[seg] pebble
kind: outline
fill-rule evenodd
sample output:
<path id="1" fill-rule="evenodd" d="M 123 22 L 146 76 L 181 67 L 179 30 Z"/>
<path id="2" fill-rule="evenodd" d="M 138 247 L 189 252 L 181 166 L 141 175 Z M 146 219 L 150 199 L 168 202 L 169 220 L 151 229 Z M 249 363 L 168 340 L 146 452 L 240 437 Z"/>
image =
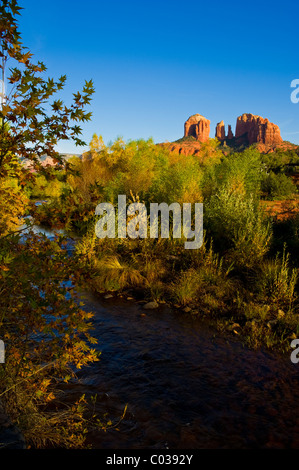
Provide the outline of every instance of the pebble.
<path id="1" fill-rule="evenodd" d="M 158 303 L 155 301 L 151 301 L 153 302 L 150 302 L 146 304 L 145 304 L 143 308 L 146 309 L 155 309 L 159 307 Z"/>

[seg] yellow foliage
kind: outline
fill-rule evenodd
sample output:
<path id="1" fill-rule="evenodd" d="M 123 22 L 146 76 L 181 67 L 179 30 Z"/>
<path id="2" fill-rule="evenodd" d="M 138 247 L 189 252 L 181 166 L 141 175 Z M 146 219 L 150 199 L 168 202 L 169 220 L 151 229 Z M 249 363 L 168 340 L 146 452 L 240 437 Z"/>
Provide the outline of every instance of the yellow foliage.
<path id="1" fill-rule="evenodd" d="M 19 227 L 22 222 L 22 217 L 25 211 L 28 204 L 28 199 L 24 192 L 16 183 L 14 179 L 8 179 L 0 178 L 0 235 L 5 235 L 10 232 L 15 231 Z"/>

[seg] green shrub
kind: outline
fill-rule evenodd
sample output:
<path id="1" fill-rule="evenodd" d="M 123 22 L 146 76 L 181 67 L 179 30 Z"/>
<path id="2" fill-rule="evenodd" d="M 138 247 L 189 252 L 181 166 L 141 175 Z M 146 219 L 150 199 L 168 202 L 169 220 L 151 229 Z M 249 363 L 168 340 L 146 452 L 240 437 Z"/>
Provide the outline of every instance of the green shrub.
<path id="1" fill-rule="evenodd" d="M 224 187 L 211 197 L 207 204 L 204 207 L 204 221 L 205 227 L 208 233 L 214 240 L 217 248 L 222 252 L 226 252 L 229 258 L 234 261 L 234 264 L 238 267 L 250 268 L 260 261 L 267 252 L 269 248 L 269 244 L 271 237 L 271 228 L 269 223 L 262 212 L 257 201 L 243 193 L 237 192 Z"/>
<path id="2" fill-rule="evenodd" d="M 263 173 L 262 178 L 261 185 L 261 189 L 263 198 L 270 200 L 280 199 L 284 199 L 293 196 L 297 193 L 297 189 L 291 178 L 286 175 L 282 173 L 277 174 L 272 171 L 268 173 Z"/>
<path id="3" fill-rule="evenodd" d="M 294 150 L 284 150 L 277 148 L 276 151 L 268 154 L 262 155 L 261 159 L 263 164 L 268 171 L 275 171 L 273 172 L 282 171 L 290 171 L 298 165 L 299 167 L 299 160 L 298 151 Z M 287 165 L 291 164 L 291 166 Z"/>
<path id="4" fill-rule="evenodd" d="M 232 266 L 225 266 L 223 260 L 213 249 L 212 242 L 207 250 L 205 242 L 202 251 L 198 257 L 196 255 L 190 268 L 185 271 L 181 271 L 170 285 L 169 291 L 173 300 L 178 303 L 184 306 L 188 304 L 194 304 L 200 302 L 200 306 L 203 311 L 210 311 L 224 309 L 224 300 L 231 296 L 233 283 L 229 276 Z"/>
<path id="5" fill-rule="evenodd" d="M 214 165 L 207 168 L 202 180 L 202 187 L 203 195 L 205 200 L 209 199 L 215 193 L 222 188 L 226 188 L 234 192 L 250 195 L 251 197 L 258 198 L 260 194 L 260 190 L 262 169 L 260 153 L 256 150 L 252 149 L 248 149 L 241 153 L 235 153 L 224 158 L 220 163 L 218 162 Z"/>

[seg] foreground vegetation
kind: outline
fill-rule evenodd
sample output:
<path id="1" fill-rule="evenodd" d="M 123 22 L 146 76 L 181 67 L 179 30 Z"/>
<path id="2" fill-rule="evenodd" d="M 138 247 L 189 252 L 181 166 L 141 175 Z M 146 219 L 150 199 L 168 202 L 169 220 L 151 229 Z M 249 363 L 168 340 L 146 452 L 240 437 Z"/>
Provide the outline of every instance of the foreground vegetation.
<path id="1" fill-rule="evenodd" d="M 150 141 L 137 141 L 125 143 L 120 139 L 106 147 L 101 138 L 95 135 L 90 145 L 90 152 L 82 158 L 72 158 L 73 174 L 60 174 L 61 185 L 55 197 L 50 197 L 47 203 L 37 208 L 35 215 L 37 222 L 76 231 L 82 237 L 76 248 L 76 259 L 85 274 L 80 279 L 89 288 L 97 292 L 133 296 L 149 301 L 168 303 L 193 314 L 213 320 L 220 328 L 238 335 L 252 347 L 262 346 L 289 351 L 290 340 L 298 335 L 297 273 L 298 269 L 298 216 L 295 211 L 282 220 L 268 214 L 263 203 L 274 198 L 291 201 L 296 208 L 297 189 L 292 177 L 294 166 L 287 163 L 299 163 L 298 155 L 295 150 L 263 155 L 253 148 L 224 155 L 218 141 L 212 140 L 203 146 L 201 154 L 187 157 L 171 153 Z M 151 202 L 204 203 L 204 244 L 199 250 L 185 250 L 184 239 L 98 239 L 95 235 L 95 207 L 100 202 L 110 202 L 116 206 L 118 194 L 126 194 L 128 203 L 141 200 L 148 208 Z"/>
<path id="2" fill-rule="evenodd" d="M 51 172 L 42 167 L 40 157 L 46 154 L 54 159 L 58 166 L 62 159 L 56 149 L 59 140 L 69 139 L 82 146 L 80 123 L 90 119 L 91 115 L 84 108 L 89 104 L 93 89 L 92 82 L 86 82 L 81 93 L 75 93 L 73 102 L 68 106 L 54 96 L 65 86 L 66 77 L 62 76 L 58 81 L 43 78 L 46 68 L 42 62 L 34 63 L 30 51 L 23 46 L 18 28 L 17 19 L 21 9 L 16 0 L 0 0 L 0 49 L 1 87 L 0 120 L 0 337 L 5 345 L 5 363 L 0 365 L 0 401 L 13 422 L 17 424 L 24 435 L 28 447 L 84 447 L 85 439 L 89 424 L 85 412 L 87 404 L 83 396 L 73 403 L 62 403 L 58 409 L 54 404 L 55 397 L 60 403 L 61 397 L 61 386 L 66 382 L 76 382 L 76 370 L 98 360 L 94 347 L 95 340 L 89 333 L 92 314 L 83 310 L 76 297 L 74 289 L 78 272 L 64 249 L 64 241 L 58 238 L 53 242 L 30 231 L 26 234 L 20 228 L 23 216 L 29 213 L 30 207 L 29 195 L 43 174 L 46 179 L 53 178 Z M 101 430 L 107 426 L 95 418 L 93 425 L 97 424 Z"/>
<path id="3" fill-rule="evenodd" d="M 298 156 L 295 151 L 278 152 L 266 157 L 253 148 L 225 155 L 216 139 L 203 146 L 201 155 L 185 157 L 171 153 L 150 141 L 134 141 L 126 143 L 119 139 L 107 146 L 95 135 L 84 158 L 72 157 L 67 166 L 48 169 L 46 173 L 38 170 L 24 184 L 21 177 L 23 166 L 17 159 L 10 165 L 2 167 L 0 209 L 1 335 L 6 345 L 6 364 L 1 368 L 0 397 L 10 415 L 23 431 L 30 446 L 38 447 L 84 447 L 88 430 L 96 425 L 87 419 L 89 407 L 83 396 L 74 404 L 56 407 L 54 403 L 60 400 L 61 383 L 76 380 L 76 369 L 98 360 L 91 333 L 92 313 L 86 312 L 76 299 L 76 287 L 81 286 L 101 294 L 122 295 L 147 302 L 166 303 L 188 314 L 209 320 L 222 331 L 236 336 L 252 347 L 262 347 L 289 352 L 291 339 L 298 337 L 298 234 L 297 191 L 294 171 Z M 127 195 L 127 202 L 142 201 L 148 207 L 151 202 L 204 203 L 204 244 L 199 250 L 185 250 L 184 239 L 128 239 L 98 239 L 95 235 L 95 209 L 99 202 L 110 202 L 116 206 L 119 193 Z M 70 257 L 66 254 L 64 237 L 58 236 L 55 242 L 29 232 L 25 237 L 19 232 L 21 217 L 27 214 L 33 216 L 36 223 L 79 235 L 74 256 Z M 276 201 L 290 208 L 283 218 L 270 216 L 266 209 L 267 201 L 272 201 L 275 194 Z M 105 430 L 114 424 L 104 424 L 96 417 L 99 429 Z M 36 205 L 36 200 L 43 200 L 44 204 Z M 269 174 L 272 183 L 267 185 Z"/>

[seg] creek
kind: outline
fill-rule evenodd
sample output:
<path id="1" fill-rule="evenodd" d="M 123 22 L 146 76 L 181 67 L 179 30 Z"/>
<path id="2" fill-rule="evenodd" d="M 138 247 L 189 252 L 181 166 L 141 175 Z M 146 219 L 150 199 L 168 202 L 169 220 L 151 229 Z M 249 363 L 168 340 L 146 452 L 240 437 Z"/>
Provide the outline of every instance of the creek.
<path id="1" fill-rule="evenodd" d="M 78 382 L 64 385 L 63 400 L 69 403 L 84 393 L 86 397 L 97 396 L 95 411 L 101 416 L 107 412 L 107 419 L 118 420 L 127 404 L 127 411 L 117 430 L 90 432 L 87 442 L 97 449 L 142 449 L 291 448 L 299 448 L 299 364 L 293 364 L 288 356 L 282 356 L 262 350 L 250 350 L 236 338 L 223 336 L 201 320 L 164 305 L 155 310 L 144 310 L 143 304 L 115 297 L 106 300 L 101 296 L 85 292 L 80 294 L 88 311 L 94 312 L 92 336 L 98 339 L 96 347 L 101 353 L 100 361 L 78 371 Z M 53 236 L 53 231 L 41 229 L 48 236 Z M 71 251 L 73 240 L 69 246 Z"/>

